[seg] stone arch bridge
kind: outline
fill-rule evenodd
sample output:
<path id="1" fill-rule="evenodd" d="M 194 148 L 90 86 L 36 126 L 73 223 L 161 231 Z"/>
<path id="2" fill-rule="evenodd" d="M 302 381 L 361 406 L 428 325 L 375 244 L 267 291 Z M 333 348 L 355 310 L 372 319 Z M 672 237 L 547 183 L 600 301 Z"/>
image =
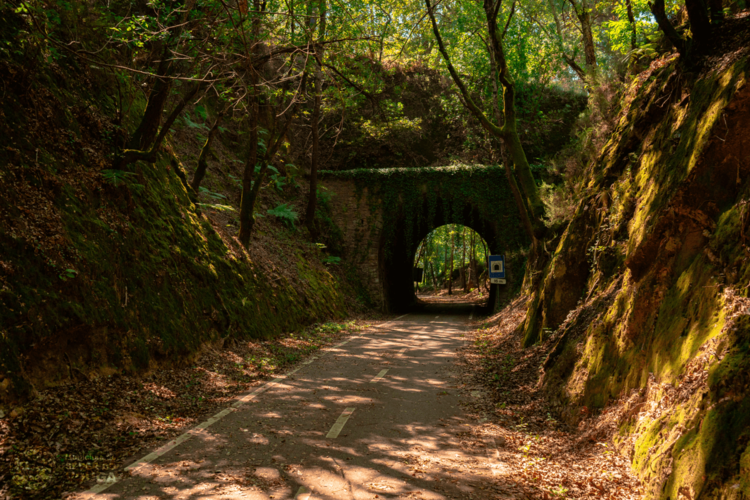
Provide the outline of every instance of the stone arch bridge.
<path id="1" fill-rule="evenodd" d="M 402 169 L 364 169 L 335 172 L 321 171 L 321 182 L 330 196 L 321 204 L 329 210 L 335 242 L 342 257 L 342 263 L 359 287 L 358 294 L 386 312 L 399 312 L 409 309 L 416 300 L 412 279 L 413 259 L 419 243 L 429 232 L 445 224 L 461 224 L 476 230 L 488 244 L 490 253 L 505 253 L 508 265 L 508 282 L 506 286 L 492 285 L 488 304 L 493 305 L 509 291 L 520 285 L 523 275 L 526 249 L 529 243 L 502 166 L 452 166 Z"/>

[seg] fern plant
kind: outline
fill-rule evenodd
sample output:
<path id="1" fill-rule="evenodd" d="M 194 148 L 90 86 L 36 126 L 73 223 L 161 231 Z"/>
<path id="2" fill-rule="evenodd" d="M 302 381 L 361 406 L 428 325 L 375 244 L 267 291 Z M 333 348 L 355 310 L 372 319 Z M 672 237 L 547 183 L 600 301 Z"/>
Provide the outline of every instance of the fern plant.
<path id="1" fill-rule="evenodd" d="M 204 194 L 216 200 L 224 199 L 228 198 L 225 195 L 211 191 L 208 189 L 200 185 L 199 189 L 199 193 Z"/>
<path id="2" fill-rule="evenodd" d="M 136 175 L 131 172 L 126 172 L 122 170 L 110 169 L 106 169 L 101 171 L 102 177 L 109 183 L 115 186 L 123 185 L 128 183 Z"/>
<path id="3" fill-rule="evenodd" d="M 268 209 L 267 212 L 268 214 L 276 217 L 282 220 L 286 223 L 291 225 L 291 227 L 296 229 L 294 223 L 294 222 L 298 220 L 298 213 L 291 208 L 287 203 L 283 203 L 272 209 Z"/>

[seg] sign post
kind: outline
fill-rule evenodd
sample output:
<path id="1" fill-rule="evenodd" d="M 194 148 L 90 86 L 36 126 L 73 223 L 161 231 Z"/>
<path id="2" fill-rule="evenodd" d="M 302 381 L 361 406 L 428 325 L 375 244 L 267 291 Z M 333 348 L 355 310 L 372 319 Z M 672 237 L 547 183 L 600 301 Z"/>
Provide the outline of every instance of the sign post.
<path id="1" fill-rule="evenodd" d="M 489 263 L 489 271 L 490 283 L 495 284 L 506 284 L 505 264 L 505 260 L 504 255 L 490 255 L 488 265 Z"/>

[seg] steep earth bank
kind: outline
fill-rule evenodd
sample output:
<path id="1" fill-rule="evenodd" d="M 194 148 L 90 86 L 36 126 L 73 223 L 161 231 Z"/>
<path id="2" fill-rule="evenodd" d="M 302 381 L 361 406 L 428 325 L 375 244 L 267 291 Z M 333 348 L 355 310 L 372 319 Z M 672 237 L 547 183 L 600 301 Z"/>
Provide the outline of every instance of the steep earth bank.
<path id="1" fill-rule="evenodd" d="M 673 499 L 715 498 L 734 499 L 750 497 L 750 303 L 748 283 L 750 279 L 750 94 L 749 75 L 750 17 L 728 20 L 710 53 L 692 65 L 683 65 L 675 54 L 656 61 L 633 81 L 627 92 L 615 132 L 584 180 L 590 194 L 581 201 L 547 268 L 541 292 L 532 298 L 523 330 L 526 345 L 542 342 L 550 351 L 543 365 L 543 384 L 555 410 L 574 426 L 614 404 L 620 413 L 614 429 L 619 450 L 629 456 L 645 487 L 646 498 Z"/>
<path id="2" fill-rule="evenodd" d="M 142 92 L 119 83 L 106 71 L 62 54 L 40 54 L 23 45 L 23 23 L 11 12 L 3 10 L 0 22 L 4 48 L 0 63 L 2 77 L 0 107 L 0 245 L 0 410 L 12 400 L 29 396 L 46 386 L 91 378 L 120 371 L 145 373 L 164 362 L 185 361 L 203 344 L 231 336 L 239 338 L 267 338 L 347 313 L 339 282 L 321 261 L 323 256 L 314 244 L 304 241 L 292 227 L 269 215 L 260 220 L 256 237 L 248 252 L 238 245 L 221 211 L 232 209 L 224 194 L 212 192 L 197 199 L 185 188 L 185 146 L 179 143 L 179 132 L 164 149 L 155 164 L 138 163 L 130 172 L 112 170 L 113 152 L 145 104 Z M 290 194 L 270 189 L 260 207 Z"/>

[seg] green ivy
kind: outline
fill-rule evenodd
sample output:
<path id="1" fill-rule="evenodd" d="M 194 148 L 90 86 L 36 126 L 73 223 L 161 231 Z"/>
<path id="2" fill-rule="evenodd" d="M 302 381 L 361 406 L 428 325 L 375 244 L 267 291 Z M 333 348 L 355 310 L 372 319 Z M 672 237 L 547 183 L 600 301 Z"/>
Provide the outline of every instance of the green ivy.
<path id="1" fill-rule="evenodd" d="M 454 165 L 442 167 L 380 169 L 358 169 L 343 171 L 321 171 L 321 178 L 351 179 L 354 183 L 357 197 L 361 198 L 366 187 L 369 193 L 368 202 L 372 218 L 382 206 L 383 235 L 386 242 L 386 252 L 390 251 L 389 242 L 393 241 L 397 228 L 403 227 L 407 251 L 416 246 L 417 230 L 425 225 L 434 229 L 439 208 L 443 215 L 443 222 L 467 225 L 482 233 L 487 233 L 490 228 L 498 240 L 490 243 L 494 250 L 509 250 L 527 247 L 528 239 L 521 224 L 503 166 L 467 165 Z M 469 221 L 465 214 L 467 208 L 471 208 Z M 473 220 L 475 212 L 480 220 Z M 373 225 L 374 219 L 367 222 Z"/>

